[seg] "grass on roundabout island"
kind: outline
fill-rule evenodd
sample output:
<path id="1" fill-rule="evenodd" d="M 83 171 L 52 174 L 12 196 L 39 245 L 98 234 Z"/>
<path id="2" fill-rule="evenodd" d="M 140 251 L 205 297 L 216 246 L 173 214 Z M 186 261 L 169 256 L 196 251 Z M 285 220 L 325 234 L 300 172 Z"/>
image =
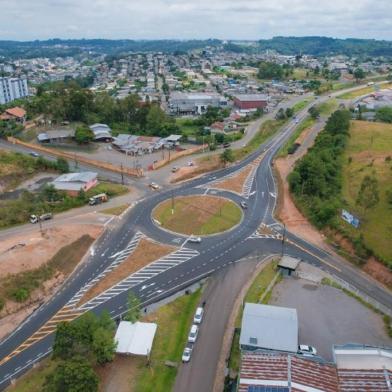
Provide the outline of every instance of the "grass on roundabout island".
<path id="1" fill-rule="evenodd" d="M 228 230 L 236 225 L 240 222 L 242 215 L 241 208 L 233 202 L 227 199 L 219 197 L 206 195 L 191 196 L 177 197 L 165 201 L 159 204 L 153 211 L 153 218 L 158 221 L 162 227 L 171 231 L 189 235 L 207 235 L 219 233 Z"/>

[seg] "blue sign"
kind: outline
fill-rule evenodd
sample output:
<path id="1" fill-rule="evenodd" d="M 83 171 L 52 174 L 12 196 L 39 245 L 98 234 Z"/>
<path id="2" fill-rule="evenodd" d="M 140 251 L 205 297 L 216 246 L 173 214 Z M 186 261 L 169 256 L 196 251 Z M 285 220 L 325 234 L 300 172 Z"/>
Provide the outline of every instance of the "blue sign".
<path id="1" fill-rule="evenodd" d="M 356 228 L 358 228 L 360 224 L 360 222 L 358 218 L 357 218 L 347 211 L 343 209 L 342 208 L 342 213 L 341 215 L 342 219 Z"/>

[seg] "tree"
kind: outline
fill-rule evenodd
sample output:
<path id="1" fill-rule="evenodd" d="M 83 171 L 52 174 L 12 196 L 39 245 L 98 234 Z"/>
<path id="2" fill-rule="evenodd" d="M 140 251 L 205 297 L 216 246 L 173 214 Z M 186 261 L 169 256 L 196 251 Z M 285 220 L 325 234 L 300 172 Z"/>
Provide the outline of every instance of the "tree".
<path id="1" fill-rule="evenodd" d="M 363 69 L 361 68 L 356 68 L 353 73 L 354 76 L 357 82 L 358 82 L 363 79 L 365 78 L 365 73 Z"/>
<path id="2" fill-rule="evenodd" d="M 79 126 L 81 127 L 77 127 L 75 131 L 75 141 L 79 144 L 86 144 L 94 140 L 94 134 L 92 130 L 85 126 Z"/>
<path id="3" fill-rule="evenodd" d="M 386 193 L 387 201 L 391 208 L 392 206 L 392 189 L 390 189 L 386 191 Z"/>
<path id="4" fill-rule="evenodd" d="M 259 65 L 258 77 L 261 79 L 276 79 L 278 80 L 283 78 L 284 74 L 284 72 L 283 67 L 278 64 L 270 62 L 262 61 Z"/>
<path id="5" fill-rule="evenodd" d="M 61 322 L 57 325 L 56 332 L 53 347 L 53 358 L 60 358 L 65 359 L 71 357 L 73 353 L 73 346 L 77 339 L 77 332 L 75 327 L 73 323 L 67 322 Z"/>
<path id="6" fill-rule="evenodd" d="M 318 106 L 314 105 L 315 106 L 310 107 L 308 111 L 310 115 L 313 119 L 317 119 L 320 115 L 320 110 Z"/>
<path id="7" fill-rule="evenodd" d="M 288 107 L 287 109 L 286 107 L 285 116 L 286 118 L 290 118 L 294 115 L 294 111 L 293 109 Z"/>
<path id="8" fill-rule="evenodd" d="M 377 179 L 373 176 L 366 175 L 363 180 L 359 191 L 357 196 L 356 203 L 361 206 L 366 210 L 371 208 L 375 206 L 379 202 L 379 198 L 378 183 Z"/>
<path id="9" fill-rule="evenodd" d="M 220 158 L 221 162 L 225 165 L 230 162 L 234 162 L 235 158 L 233 151 L 229 148 L 228 148 L 223 151 L 223 152 L 220 156 Z"/>
<path id="10" fill-rule="evenodd" d="M 220 144 L 224 143 L 224 134 L 220 133 L 216 133 L 215 136 L 216 143 Z"/>
<path id="11" fill-rule="evenodd" d="M 128 309 L 126 315 L 124 316 L 124 320 L 129 321 L 133 323 L 137 321 L 139 319 L 140 315 L 140 300 L 132 290 L 128 293 L 127 306 Z"/>
<path id="12" fill-rule="evenodd" d="M 66 159 L 59 157 L 56 161 L 56 168 L 59 172 L 64 173 L 68 173 L 69 171 L 69 165 Z"/>
<path id="13" fill-rule="evenodd" d="M 117 345 L 113 338 L 113 333 L 109 330 L 102 327 L 99 327 L 93 334 L 92 348 L 95 355 L 96 360 L 98 364 L 103 364 L 112 361 L 114 357 L 115 353 L 116 345 Z"/>
<path id="14" fill-rule="evenodd" d="M 47 376 L 43 389 L 44 392 L 94 392 L 98 391 L 98 378 L 89 362 L 82 357 L 78 356 L 77 357 L 61 362 L 55 369 L 54 371 Z"/>
<path id="15" fill-rule="evenodd" d="M 392 107 L 382 107 L 376 110 L 376 119 L 379 121 L 388 123 L 392 123 Z"/>
<path id="16" fill-rule="evenodd" d="M 282 108 L 280 108 L 276 114 L 275 118 L 277 119 L 275 120 L 281 120 L 286 119 L 286 114 L 284 109 Z"/>

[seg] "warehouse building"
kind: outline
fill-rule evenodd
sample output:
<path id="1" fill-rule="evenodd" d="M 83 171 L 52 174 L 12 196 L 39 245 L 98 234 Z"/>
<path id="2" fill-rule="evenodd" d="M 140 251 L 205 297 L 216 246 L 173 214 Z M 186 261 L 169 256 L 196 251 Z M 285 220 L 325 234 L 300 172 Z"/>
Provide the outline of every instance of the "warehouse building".
<path id="1" fill-rule="evenodd" d="M 270 98 L 266 95 L 260 94 L 239 94 L 234 96 L 234 104 L 238 109 L 243 110 L 254 110 L 258 109 L 262 110 L 266 108 L 268 104 Z"/>
<path id="2" fill-rule="evenodd" d="M 193 93 L 173 92 L 170 97 L 169 102 L 169 109 L 172 114 L 180 115 L 187 114 L 202 114 L 206 111 L 209 106 L 214 107 L 226 107 L 228 103 L 226 99 L 220 95 L 215 93 Z"/>

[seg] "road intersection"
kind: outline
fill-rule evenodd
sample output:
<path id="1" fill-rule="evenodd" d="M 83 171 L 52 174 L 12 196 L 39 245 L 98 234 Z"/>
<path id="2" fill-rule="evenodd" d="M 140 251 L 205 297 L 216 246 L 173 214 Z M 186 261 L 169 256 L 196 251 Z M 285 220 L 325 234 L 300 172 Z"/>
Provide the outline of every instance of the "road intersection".
<path id="1" fill-rule="evenodd" d="M 52 299 L 38 309 L 10 335 L 0 343 L 0 390 L 5 388 L 13 378 L 17 378 L 37 362 L 50 353 L 56 325 L 59 321 L 70 320 L 87 311 L 91 311 L 98 314 L 106 308 L 114 319 L 126 312 L 127 297 L 130 289 L 139 297 L 143 306 L 148 306 L 237 261 L 256 251 L 266 256 L 283 252 L 324 269 L 354 287 L 388 311 L 392 309 L 392 294 L 351 265 L 289 232 L 283 233 L 283 227 L 273 218 L 276 204 L 277 188 L 272 169 L 272 161 L 277 152 L 296 128 L 297 122 L 292 121 L 242 161 L 229 167 L 167 189 L 140 200 L 119 219 L 108 224 L 104 233 L 94 246 L 94 250 L 69 278 Z M 204 238 L 200 244 L 187 242 L 187 236 L 163 230 L 151 217 L 151 212 L 159 203 L 172 197 L 208 194 L 209 192 L 229 199 L 238 204 L 246 200 L 248 208 L 243 210 L 243 219 L 236 227 L 226 232 Z M 124 260 L 132 251 L 141 237 L 146 237 L 162 243 L 179 246 L 177 250 L 138 271 L 83 305 L 78 305 L 79 298 L 89 287 Z M 242 170 L 249 165 L 253 165 L 241 194 L 214 188 L 215 183 Z M 308 106 L 296 116 L 300 123 L 307 115 Z M 263 224 L 272 234 L 260 234 L 259 228 Z"/>

